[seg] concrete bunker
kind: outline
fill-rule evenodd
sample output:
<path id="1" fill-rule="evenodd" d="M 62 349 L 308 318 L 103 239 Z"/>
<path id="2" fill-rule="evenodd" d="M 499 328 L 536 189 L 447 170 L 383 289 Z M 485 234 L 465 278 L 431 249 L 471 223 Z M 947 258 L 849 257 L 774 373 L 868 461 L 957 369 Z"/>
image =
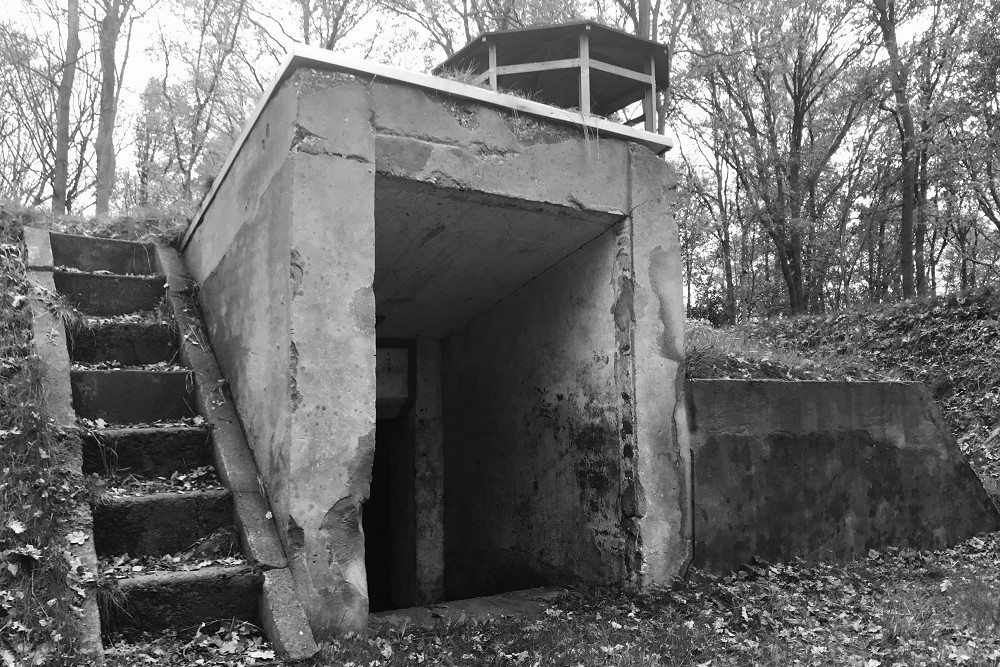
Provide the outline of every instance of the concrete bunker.
<path id="1" fill-rule="evenodd" d="M 217 357 L 230 383 L 290 564 L 296 587 L 317 639 L 364 627 L 370 609 L 389 609 L 554 583 L 668 581 L 690 560 L 690 479 L 682 386 L 683 333 L 678 242 L 670 208 L 675 181 L 672 170 L 658 155 L 671 145 L 666 137 L 472 86 L 369 64 L 347 63 L 324 51 L 307 49 L 293 56 L 264 99 L 185 238 L 184 248 Z"/>

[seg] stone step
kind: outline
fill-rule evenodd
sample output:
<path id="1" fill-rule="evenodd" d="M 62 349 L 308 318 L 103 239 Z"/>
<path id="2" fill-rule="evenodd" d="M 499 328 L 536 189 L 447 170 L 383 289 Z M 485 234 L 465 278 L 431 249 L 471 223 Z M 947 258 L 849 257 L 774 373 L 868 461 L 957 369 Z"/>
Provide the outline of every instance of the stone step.
<path id="1" fill-rule="evenodd" d="M 101 605 L 102 611 L 102 629 L 105 634 L 120 633 L 127 639 L 136 637 L 143 632 L 161 632 L 168 629 L 185 630 L 191 633 L 201 624 L 233 619 L 259 624 L 259 600 L 262 588 L 263 575 L 247 567 L 228 567 L 214 566 L 192 571 L 162 572 L 143 575 L 118 581 L 119 595 Z"/>
<path id="2" fill-rule="evenodd" d="M 175 471 L 183 472 L 213 463 L 210 430 L 200 427 L 155 427 L 153 428 L 105 429 L 89 432 L 83 439 L 83 468 L 85 474 L 124 474 L 147 478 L 163 476 L 168 477 Z"/>
<path id="3" fill-rule="evenodd" d="M 113 556 L 127 553 L 131 556 L 156 556 L 177 553 L 188 549 L 201 539 L 211 535 L 216 529 L 233 524 L 233 499 L 228 490 L 203 490 L 180 493 L 157 493 L 133 497 L 103 498 L 93 506 L 94 542 L 98 556 Z"/>
<path id="4" fill-rule="evenodd" d="M 49 234 L 53 264 L 57 267 L 67 267 L 87 272 L 106 271 L 117 274 L 149 275 L 160 272 L 153 245 L 127 241 L 105 239 L 56 233 Z"/>
<path id="5" fill-rule="evenodd" d="M 69 330 L 67 338 L 71 361 L 87 364 L 117 362 L 125 366 L 134 366 L 175 361 L 180 353 L 176 328 L 170 322 L 104 320 Z"/>
<path id="6" fill-rule="evenodd" d="M 156 309 L 165 295 L 165 279 L 161 276 L 131 276 L 57 271 L 53 271 L 53 279 L 57 291 L 64 296 L 69 303 L 85 315 L 112 316 Z"/>
<path id="7" fill-rule="evenodd" d="M 112 370 L 74 370 L 70 373 L 74 409 L 78 416 L 96 420 L 101 419 L 113 424 L 148 423 L 181 419 L 196 416 L 193 378 L 191 371 L 158 371 L 116 369 Z"/>

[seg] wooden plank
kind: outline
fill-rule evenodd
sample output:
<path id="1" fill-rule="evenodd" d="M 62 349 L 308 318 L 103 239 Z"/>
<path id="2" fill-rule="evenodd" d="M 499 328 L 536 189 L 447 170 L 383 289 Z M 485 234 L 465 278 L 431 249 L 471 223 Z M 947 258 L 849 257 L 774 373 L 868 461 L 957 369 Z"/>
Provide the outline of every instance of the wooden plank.
<path id="1" fill-rule="evenodd" d="M 580 74 L 579 108 L 582 114 L 586 115 L 590 115 L 591 111 L 590 71 L 589 42 L 589 35 L 585 32 L 580 35 L 579 50 Z"/>
<path id="2" fill-rule="evenodd" d="M 650 84 L 649 88 L 644 95 L 643 104 L 643 108 L 645 119 L 645 130 L 649 132 L 656 132 L 657 110 L 656 111 L 657 93 L 655 79 L 655 61 L 651 56 L 647 62 L 646 70 L 650 78 Z"/>
<path id="3" fill-rule="evenodd" d="M 581 62 L 579 58 L 574 58 L 570 59 L 566 59 L 502 66 L 496 68 L 497 75 L 515 74 L 564 69 L 572 69 L 580 66 Z"/>
<path id="4" fill-rule="evenodd" d="M 637 72 L 624 68 L 595 60 L 591 60 L 590 63 L 591 68 L 613 74 L 647 84 L 653 83 L 654 79 L 650 74 Z"/>
<path id="5" fill-rule="evenodd" d="M 498 91 L 497 70 L 497 58 L 496 45 L 495 41 L 490 40 L 488 43 L 489 51 L 489 67 L 488 71 L 489 75 L 490 87 L 493 91 Z"/>

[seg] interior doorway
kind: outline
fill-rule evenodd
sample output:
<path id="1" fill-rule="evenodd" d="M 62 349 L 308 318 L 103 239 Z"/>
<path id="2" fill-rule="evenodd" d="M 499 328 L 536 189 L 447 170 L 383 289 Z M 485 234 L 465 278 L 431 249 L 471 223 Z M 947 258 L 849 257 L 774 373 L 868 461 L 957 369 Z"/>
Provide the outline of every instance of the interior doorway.
<path id="1" fill-rule="evenodd" d="M 414 499 L 415 487 L 414 430 L 412 424 L 412 410 L 407 408 L 401 416 L 376 419 L 376 439 L 369 498 L 363 506 L 362 521 L 365 537 L 365 557 L 369 595 L 369 611 L 374 612 L 414 606 L 416 591 L 416 556 Z"/>

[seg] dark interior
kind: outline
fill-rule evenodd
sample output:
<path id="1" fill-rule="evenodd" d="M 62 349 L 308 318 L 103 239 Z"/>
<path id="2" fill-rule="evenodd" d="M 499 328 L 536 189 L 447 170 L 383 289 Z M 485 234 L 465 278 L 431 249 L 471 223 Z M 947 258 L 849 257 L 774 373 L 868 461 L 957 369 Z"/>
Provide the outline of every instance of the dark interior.
<path id="1" fill-rule="evenodd" d="M 400 418 L 378 419 L 376 423 L 376 443 L 369 499 L 364 503 L 362 518 L 365 537 L 365 554 L 369 596 L 369 610 L 373 612 L 410 607 L 415 603 L 415 583 L 416 571 L 414 496 L 414 447 L 413 432 L 408 423 L 409 413 Z"/>

